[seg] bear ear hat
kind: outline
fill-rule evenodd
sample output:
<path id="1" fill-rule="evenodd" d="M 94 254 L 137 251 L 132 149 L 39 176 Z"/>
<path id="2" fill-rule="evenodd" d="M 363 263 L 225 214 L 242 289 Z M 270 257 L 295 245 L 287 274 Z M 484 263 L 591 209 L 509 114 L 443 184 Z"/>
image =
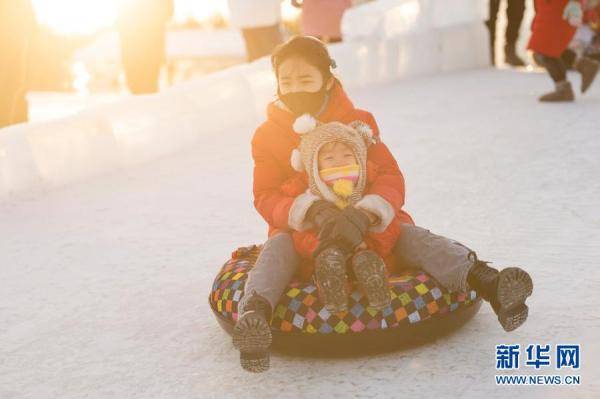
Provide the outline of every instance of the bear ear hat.
<path id="1" fill-rule="evenodd" d="M 373 131 L 371 127 L 366 123 L 362 121 L 355 121 L 350 123 L 350 126 L 355 130 L 362 136 L 366 143 L 370 144 L 375 142 L 373 135 Z"/>
<path id="2" fill-rule="evenodd" d="M 296 119 L 293 125 L 293 131 L 299 134 L 304 134 L 309 132 L 317 127 L 317 123 L 316 119 L 312 116 L 310 114 L 306 113 Z"/>

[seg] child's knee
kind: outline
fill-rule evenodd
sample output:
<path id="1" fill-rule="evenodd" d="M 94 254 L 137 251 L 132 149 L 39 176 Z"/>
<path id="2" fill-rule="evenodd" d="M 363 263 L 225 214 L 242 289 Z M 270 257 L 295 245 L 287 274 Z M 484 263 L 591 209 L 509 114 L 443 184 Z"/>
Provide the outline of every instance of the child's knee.
<path id="1" fill-rule="evenodd" d="M 283 247 L 287 249 L 291 248 L 294 249 L 293 239 L 290 233 L 286 232 L 279 232 L 268 239 L 265 245 Z"/>

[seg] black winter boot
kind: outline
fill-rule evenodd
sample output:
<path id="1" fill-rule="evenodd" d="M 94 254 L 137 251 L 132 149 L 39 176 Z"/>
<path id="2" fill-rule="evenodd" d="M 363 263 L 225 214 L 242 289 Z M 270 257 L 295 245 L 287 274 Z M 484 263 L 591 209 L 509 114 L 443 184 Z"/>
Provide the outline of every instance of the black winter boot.
<path id="1" fill-rule="evenodd" d="M 576 61 L 575 66 L 576 70 L 581 74 L 581 93 L 585 93 L 589 88 L 595 79 L 600 67 L 600 63 L 587 57 L 583 57 Z"/>
<path id="2" fill-rule="evenodd" d="M 364 250 L 355 254 L 352 258 L 352 267 L 356 278 L 359 285 L 366 295 L 369 302 L 369 306 L 377 310 L 381 310 L 391 304 L 391 298 L 389 286 L 385 271 L 385 265 L 383 260 L 376 252 L 369 250 Z"/>
<path id="3" fill-rule="evenodd" d="M 487 265 L 488 262 L 484 262 L 479 260 L 474 252 L 469 252 L 469 258 L 474 260 L 474 265 L 470 270 L 467 279 L 468 284 L 485 300 L 489 302 L 497 315 L 500 323 L 505 331 L 511 331 L 517 328 L 526 321 L 528 314 L 528 308 L 524 301 L 532 294 L 533 284 L 529 274 L 520 268 L 514 267 L 506 268 L 500 271 Z"/>
<path id="4" fill-rule="evenodd" d="M 510 65 L 512 66 L 519 67 L 525 66 L 526 64 L 523 60 L 523 59 L 519 57 L 516 51 L 516 49 L 515 44 L 507 44 L 504 49 L 505 55 L 505 62 Z"/>
<path id="5" fill-rule="evenodd" d="M 323 296 L 325 307 L 330 313 L 335 313 L 347 311 L 348 287 L 346 269 L 346 262 L 348 257 L 344 251 L 334 246 L 330 246 L 320 252 L 315 259 L 315 269 L 314 278 L 320 292 Z"/>
<path id="6" fill-rule="evenodd" d="M 542 95 L 539 99 L 540 102 L 571 102 L 575 99 L 573 90 L 571 85 L 569 81 L 563 81 L 561 82 L 557 82 L 555 91 Z"/>
<path id="7" fill-rule="evenodd" d="M 263 297 L 253 291 L 245 303 L 243 312 L 239 317 L 234 327 L 232 337 L 233 344 L 240 352 L 240 361 L 242 368 L 248 371 L 257 373 L 269 370 L 270 362 L 269 350 L 272 340 L 270 325 L 272 310 L 270 303 Z"/>

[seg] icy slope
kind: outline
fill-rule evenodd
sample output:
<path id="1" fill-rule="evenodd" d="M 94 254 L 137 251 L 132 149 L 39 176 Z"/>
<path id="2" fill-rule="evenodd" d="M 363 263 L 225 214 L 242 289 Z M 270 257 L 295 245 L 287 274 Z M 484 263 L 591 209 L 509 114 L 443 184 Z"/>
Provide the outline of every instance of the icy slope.
<path id="1" fill-rule="evenodd" d="M 236 246 L 264 241 L 267 227 L 252 208 L 250 138 L 255 126 L 204 137 L 199 145 L 172 157 L 52 192 L 41 198 L 0 205 L 0 398 L 77 398 L 330 397 L 343 394 L 364 397 L 494 397 L 599 398 L 600 317 L 598 307 L 600 276 L 599 131 L 600 88 L 597 84 L 584 99 L 569 105 L 541 105 L 534 98 L 551 85 L 544 75 L 484 70 L 420 79 L 353 92 L 355 103 L 376 113 L 384 139 L 398 159 L 407 181 L 407 209 L 419 224 L 456 239 L 477 250 L 480 257 L 500 265 L 521 264 L 531 272 L 535 284 L 530 320 L 513 334 L 504 334 L 488 306 L 459 333 L 426 346 L 376 357 L 345 360 L 313 360 L 273 356 L 270 373 L 250 376 L 239 369 L 236 352 L 208 309 L 207 296 L 214 274 Z M 493 381 L 496 343 L 582 343 L 582 387 L 497 387 Z"/>

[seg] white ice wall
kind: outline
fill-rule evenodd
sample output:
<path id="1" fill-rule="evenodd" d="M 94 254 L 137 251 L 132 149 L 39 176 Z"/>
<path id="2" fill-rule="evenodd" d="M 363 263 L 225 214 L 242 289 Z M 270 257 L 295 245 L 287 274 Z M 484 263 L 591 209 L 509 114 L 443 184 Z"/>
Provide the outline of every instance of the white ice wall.
<path id="1" fill-rule="evenodd" d="M 0 200 L 16 195 L 41 192 L 92 176 L 165 156 L 193 144 L 203 135 L 219 134 L 236 127 L 257 124 L 264 116 L 265 104 L 274 97 L 275 84 L 267 58 L 254 63 L 236 67 L 168 89 L 156 95 L 135 97 L 115 103 L 89 109 L 75 116 L 50 122 L 26 124 L 0 130 Z M 485 66 L 488 58 L 487 33 L 482 22 L 486 17 L 487 2 L 483 0 L 379 0 L 350 10 L 346 13 L 343 23 L 345 42 L 331 46 L 331 52 L 338 65 L 337 73 L 347 88 L 387 82 L 411 76 Z"/>

